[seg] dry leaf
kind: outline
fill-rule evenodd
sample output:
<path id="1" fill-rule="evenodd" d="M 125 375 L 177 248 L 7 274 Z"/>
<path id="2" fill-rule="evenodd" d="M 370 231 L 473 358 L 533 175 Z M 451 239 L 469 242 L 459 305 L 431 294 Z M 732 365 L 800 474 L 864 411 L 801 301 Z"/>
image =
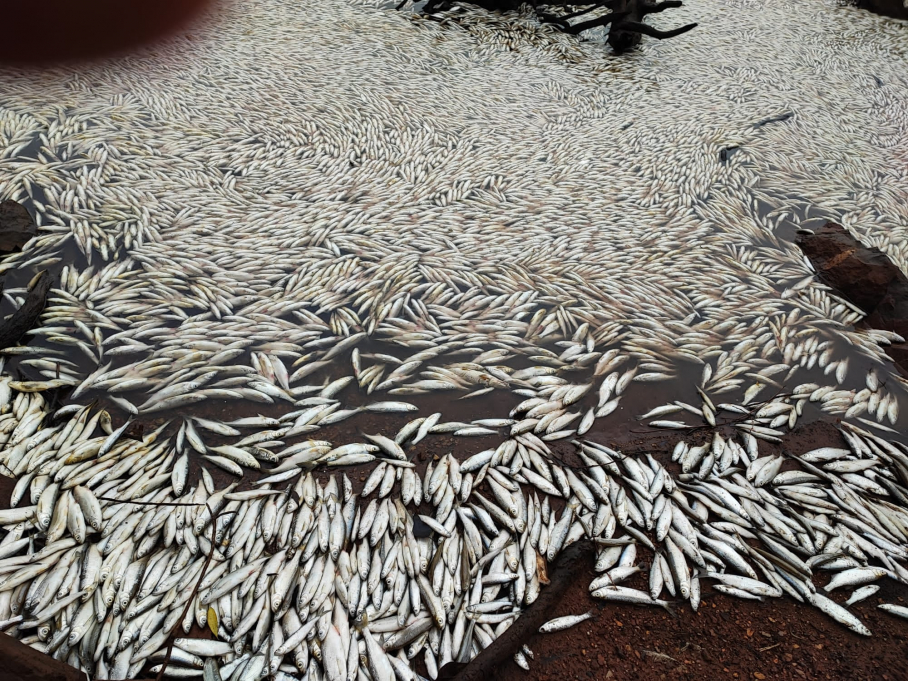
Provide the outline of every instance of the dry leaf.
<path id="1" fill-rule="evenodd" d="M 537 562 L 537 571 L 538 577 L 540 584 L 544 585 L 548 585 L 550 582 L 547 576 L 547 568 L 545 559 L 537 552 L 536 556 Z"/>
<path id="2" fill-rule="evenodd" d="M 216 612 L 210 605 L 207 612 L 207 621 L 209 628 L 214 635 L 214 636 L 218 636 L 218 618 Z"/>

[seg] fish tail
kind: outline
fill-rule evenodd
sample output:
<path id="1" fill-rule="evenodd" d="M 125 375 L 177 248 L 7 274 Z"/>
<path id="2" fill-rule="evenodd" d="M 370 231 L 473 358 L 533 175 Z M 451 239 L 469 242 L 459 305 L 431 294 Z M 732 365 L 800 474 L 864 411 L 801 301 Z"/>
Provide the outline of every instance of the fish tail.
<path id="1" fill-rule="evenodd" d="M 671 616 L 675 619 L 679 619 L 678 618 L 675 605 L 675 601 L 662 601 L 658 603 Z"/>

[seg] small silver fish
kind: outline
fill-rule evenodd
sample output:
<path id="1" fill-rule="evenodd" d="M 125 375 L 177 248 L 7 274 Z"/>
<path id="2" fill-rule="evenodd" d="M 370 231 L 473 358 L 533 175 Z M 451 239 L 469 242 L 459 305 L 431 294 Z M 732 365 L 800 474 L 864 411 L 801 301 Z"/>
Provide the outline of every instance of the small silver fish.
<path id="1" fill-rule="evenodd" d="M 580 615 L 572 615 L 559 617 L 551 620 L 541 625 L 538 631 L 541 633 L 550 633 L 567 629 L 576 625 L 593 617 L 594 612 L 592 610 Z"/>
<path id="2" fill-rule="evenodd" d="M 845 603 L 846 606 L 850 606 L 867 598 L 873 595 L 880 589 L 879 585 L 868 585 L 857 589 L 856 589 Z"/>

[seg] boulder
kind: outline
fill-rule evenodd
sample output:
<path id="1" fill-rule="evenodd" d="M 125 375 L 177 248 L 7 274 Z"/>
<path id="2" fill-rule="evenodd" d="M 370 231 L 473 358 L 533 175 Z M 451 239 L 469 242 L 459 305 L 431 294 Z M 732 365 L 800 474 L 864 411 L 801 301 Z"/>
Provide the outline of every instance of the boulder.
<path id="1" fill-rule="evenodd" d="M 813 234 L 800 234 L 796 242 L 812 263 L 822 281 L 859 308 L 867 315 L 857 326 L 864 328 L 890 330 L 908 339 L 908 279 L 880 249 L 865 247 L 840 225 L 829 222 Z M 908 344 L 894 344 L 886 350 L 890 357 L 902 368 L 908 370 Z"/>

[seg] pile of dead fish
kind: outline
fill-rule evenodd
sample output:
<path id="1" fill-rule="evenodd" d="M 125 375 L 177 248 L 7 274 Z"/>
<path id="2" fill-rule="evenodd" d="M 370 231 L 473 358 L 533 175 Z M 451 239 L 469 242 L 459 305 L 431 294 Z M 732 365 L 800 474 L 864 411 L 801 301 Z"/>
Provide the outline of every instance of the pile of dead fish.
<path id="1" fill-rule="evenodd" d="M 50 413 L 41 392 L 25 392 L 7 377 L 1 381 L 2 467 L 17 479 L 9 510 L 0 511 L 0 617 L 7 632 L 97 678 L 126 679 L 169 660 L 168 676 L 248 679 L 304 673 L 315 679 L 415 679 L 410 660 L 421 655 L 430 676 L 450 660 L 467 661 L 488 645 L 538 596 L 545 566 L 567 545 L 585 536 L 599 545 L 592 596 L 611 602 L 669 607 L 665 594 L 699 604 L 701 580 L 713 580 L 716 591 L 751 600 L 787 595 L 818 608 L 861 635 L 871 633 L 857 617 L 816 588 L 811 579 L 819 570 L 833 575 L 825 590 L 860 586 L 852 602 L 872 594 L 865 585 L 885 577 L 908 582 L 908 454 L 903 446 L 846 423 L 841 432 L 847 447 L 792 453 L 790 469 L 781 456 L 760 456 L 758 440 L 777 440 L 804 401 L 822 401 L 824 390 L 808 384 L 755 410 L 703 398 L 700 413 L 737 415 L 735 437 L 714 436 L 697 446 L 678 441 L 667 468 L 651 456 L 636 458 L 587 439 L 572 439 L 581 467 L 564 465 L 536 433 L 545 420 L 562 438 L 578 435 L 555 414 L 587 397 L 604 407 L 634 373 L 596 375 L 599 387 L 563 383 L 515 408 L 512 418 L 481 425 L 441 422 L 437 415 L 408 422 L 393 438 L 379 435 L 344 444 L 308 439 L 275 452 L 264 442 L 212 446 L 211 463 L 242 469 L 277 464 L 249 490 L 217 489 L 206 468 L 192 481 L 185 446 L 206 450 L 201 432 L 241 435 L 241 429 L 279 425 L 269 439 L 303 427 L 295 415 L 280 425 L 255 417 L 228 423 L 188 417 L 175 437 L 164 437 L 164 426 L 138 440 L 123 435 L 128 422 L 115 429 L 107 411 L 73 405 Z M 405 452 L 413 443 L 434 433 L 488 428 L 504 429 L 501 444 L 463 459 L 447 454 L 420 474 Z M 310 471 L 314 464 L 340 465 L 368 459 L 379 461 L 359 492 L 342 472 L 320 480 Z M 650 562 L 648 591 L 620 585 Z M 194 623 L 217 632 L 216 640 L 169 637 L 188 633 Z M 677 403 L 654 409 L 656 416 L 694 406 Z"/>
<path id="2" fill-rule="evenodd" d="M 0 71 L 0 200 L 19 200 L 34 214 L 40 234 L 0 267 L 6 278 L 0 315 L 23 306 L 32 276 L 46 268 L 55 282 L 40 320 L 21 344 L 0 348 L 8 363 L 0 381 L 0 471 L 15 481 L 10 508 L 0 510 L 0 625 L 9 634 L 97 678 L 124 679 L 161 669 L 171 677 L 407 680 L 474 657 L 514 622 L 544 587 L 548 562 L 581 537 L 598 545 L 594 598 L 663 608 L 679 596 L 698 607 L 701 583 L 742 599 L 788 595 L 867 635 L 865 624 L 818 588 L 856 587 L 851 603 L 867 597 L 880 579 L 908 579 L 908 458 L 903 444 L 905 381 L 893 373 L 883 346 L 903 339 L 891 332 L 853 328 L 864 312 L 824 287 L 786 234 L 831 218 L 908 268 L 908 205 L 903 200 L 908 81 L 902 25 L 820 0 L 792 10 L 783 0 L 741 3 L 733 13 L 711 0 L 678 9 L 678 22 L 709 13 L 696 38 L 647 43 L 634 57 L 611 62 L 600 43 L 579 41 L 520 12 L 496 15 L 461 7 L 453 24 L 383 9 L 384 0 L 324 0 L 316 12 L 300 3 L 227 1 L 191 30 L 140 55 L 82 66 Z M 642 456 L 602 443 L 600 419 L 620 420 L 642 394 L 641 428 L 673 436 L 671 451 Z M 839 446 L 777 453 L 787 431 L 819 414 L 837 418 Z M 415 456 L 436 438 L 443 453 L 424 469 Z M 356 485 L 345 466 L 370 466 Z M 227 404 L 236 416 L 212 416 Z M 216 633 L 204 641 L 194 624 Z"/>

